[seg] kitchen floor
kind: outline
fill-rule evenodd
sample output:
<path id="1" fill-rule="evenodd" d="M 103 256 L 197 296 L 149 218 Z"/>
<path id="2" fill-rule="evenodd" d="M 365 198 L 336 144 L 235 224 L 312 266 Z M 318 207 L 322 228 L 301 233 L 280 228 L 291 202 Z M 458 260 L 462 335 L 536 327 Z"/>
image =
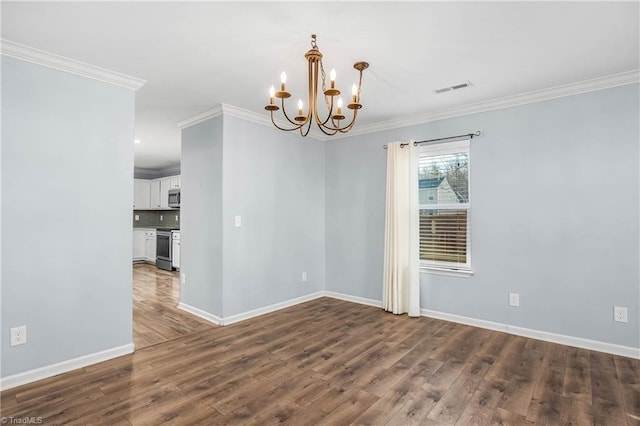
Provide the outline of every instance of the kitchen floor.
<path id="1" fill-rule="evenodd" d="M 167 341 L 216 326 L 211 323 L 177 308 L 179 300 L 179 273 L 162 270 L 151 264 L 134 264 L 133 269 L 133 339 L 136 350 Z"/>

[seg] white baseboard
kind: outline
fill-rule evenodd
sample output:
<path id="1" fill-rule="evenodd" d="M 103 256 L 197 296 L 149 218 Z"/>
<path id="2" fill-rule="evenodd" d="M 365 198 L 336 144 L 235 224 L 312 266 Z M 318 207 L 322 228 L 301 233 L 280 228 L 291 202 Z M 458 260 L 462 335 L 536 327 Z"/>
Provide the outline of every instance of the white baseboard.
<path id="1" fill-rule="evenodd" d="M 105 361 L 125 355 L 130 354 L 134 352 L 134 343 L 129 344 L 86 355 L 21 373 L 1 378 L 0 381 L 0 390 L 4 390 L 19 386 L 87 366 Z"/>
<path id="2" fill-rule="evenodd" d="M 571 336 L 557 334 L 549 332 L 525 328 L 502 323 L 468 317 L 425 309 L 421 309 L 421 316 L 433 318 L 511 334 L 559 344 L 618 355 L 636 359 L 640 359 L 640 348 L 625 346 Z M 328 297 L 375 307 L 382 307 L 382 301 L 370 299 L 334 292 L 326 291 L 324 296 Z"/>
<path id="3" fill-rule="evenodd" d="M 326 291 L 324 295 L 327 297 L 356 303 L 375 307 L 382 308 L 382 302 L 377 300 L 359 297 L 330 291 Z"/>
<path id="4" fill-rule="evenodd" d="M 192 306 L 179 301 L 178 309 L 185 311 L 204 319 L 217 325 L 223 325 L 223 320 L 222 318 L 208 312 Z"/>
<path id="5" fill-rule="evenodd" d="M 228 325 L 248 319 L 276 311 L 302 303 L 323 297 L 325 292 L 317 292 L 311 294 L 288 300 L 271 305 L 244 312 L 226 317 L 220 317 L 200 309 L 181 302 L 178 304 L 178 308 L 185 311 L 193 314 L 208 321 L 220 326 Z"/>
<path id="6" fill-rule="evenodd" d="M 269 313 L 286 308 L 302 303 L 317 299 L 325 296 L 325 292 L 321 291 L 289 300 L 264 307 L 223 318 L 223 325 L 228 325 L 251 318 Z"/>
<path id="7" fill-rule="evenodd" d="M 463 324 L 496 331 L 504 332 L 508 332 L 506 324 L 489 321 L 468 317 L 424 309 L 421 309 L 421 316 Z"/>
<path id="8" fill-rule="evenodd" d="M 618 355 L 636 359 L 640 359 L 640 348 L 619 345 L 611 343 L 598 341 L 544 331 L 525 328 L 516 326 L 452 314 L 429 310 L 425 309 L 421 309 L 421 315 L 432 318 L 449 321 L 481 328 L 493 330 L 549 342 L 575 347 Z"/>
<path id="9" fill-rule="evenodd" d="M 508 325 L 507 328 L 507 333 L 550 342 L 601 352 L 637 359 L 640 359 L 640 348 L 619 345 L 615 344 L 570 336 L 541 331 Z"/>

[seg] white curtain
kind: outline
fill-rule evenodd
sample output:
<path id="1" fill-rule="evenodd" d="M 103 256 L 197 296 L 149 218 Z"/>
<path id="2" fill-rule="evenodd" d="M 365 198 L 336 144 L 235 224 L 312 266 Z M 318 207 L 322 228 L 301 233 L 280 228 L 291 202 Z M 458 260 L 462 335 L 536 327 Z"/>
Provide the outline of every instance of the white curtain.
<path id="1" fill-rule="evenodd" d="M 388 144 L 387 152 L 386 210 L 385 221 L 384 275 L 383 284 L 383 309 L 398 314 L 408 313 L 409 316 L 420 316 L 419 256 L 418 177 L 418 148 L 414 146 L 412 142 L 406 143 L 395 142 Z"/>

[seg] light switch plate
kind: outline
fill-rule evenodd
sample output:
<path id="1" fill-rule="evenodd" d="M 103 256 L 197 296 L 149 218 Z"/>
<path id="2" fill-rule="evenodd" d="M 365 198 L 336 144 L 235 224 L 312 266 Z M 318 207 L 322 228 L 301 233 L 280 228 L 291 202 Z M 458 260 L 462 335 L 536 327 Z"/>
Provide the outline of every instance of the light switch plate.
<path id="1" fill-rule="evenodd" d="M 239 216 L 235 216 L 235 227 L 241 227 L 242 225 L 242 220 L 241 216 L 237 215 Z"/>

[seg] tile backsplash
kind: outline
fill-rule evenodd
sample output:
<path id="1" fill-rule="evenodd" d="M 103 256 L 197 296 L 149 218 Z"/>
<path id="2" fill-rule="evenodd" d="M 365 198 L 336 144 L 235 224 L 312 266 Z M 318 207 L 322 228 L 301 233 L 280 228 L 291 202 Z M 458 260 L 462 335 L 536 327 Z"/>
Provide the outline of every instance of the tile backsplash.
<path id="1" fill-rule="evenodd" d="M 136 228 L 144 227 L 157 228 L 165 228 L 180 229 L 180 209 L 173 209 L 171 210 L 133 210 L 133 227 Z M 137 216 L 138 220 L 135 220 Z"/>

